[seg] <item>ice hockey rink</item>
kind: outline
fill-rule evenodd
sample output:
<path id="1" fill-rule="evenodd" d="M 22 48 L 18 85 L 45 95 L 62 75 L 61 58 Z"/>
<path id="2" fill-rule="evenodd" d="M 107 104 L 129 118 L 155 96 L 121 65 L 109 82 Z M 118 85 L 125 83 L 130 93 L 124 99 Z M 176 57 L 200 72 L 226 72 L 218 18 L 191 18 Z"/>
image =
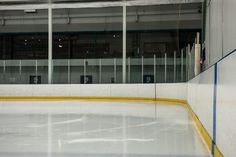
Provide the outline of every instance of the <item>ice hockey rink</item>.
<path id="1" fill-rule="evenodd" d="M 178 104 L 147 101 L 110 101 L 77 100 L 73 101 L 1 101 L 0 106 L 0 157 L 38 157 L 42 156 L 55 157 L 73 157 L 77 156 L 86 157 L 173 157 L 210 157 L 210 153 L 200 137 L 186 108 Z"/>
<path id="2" fill-rule="evenodd" d="M 236 157 L 236 28 L 236 19 L 231 15 L 236 15 L 236 0 L 0 0 L 0 157 Z"/>

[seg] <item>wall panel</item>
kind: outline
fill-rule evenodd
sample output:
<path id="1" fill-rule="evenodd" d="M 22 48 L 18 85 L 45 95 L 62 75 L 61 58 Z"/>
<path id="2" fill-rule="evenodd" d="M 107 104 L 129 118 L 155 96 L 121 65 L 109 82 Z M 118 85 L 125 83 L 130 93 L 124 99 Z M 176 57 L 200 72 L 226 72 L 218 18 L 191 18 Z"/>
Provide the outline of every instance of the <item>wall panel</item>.
<path id="1" fill-rule="evenodd" d="M 222 58 L 222 21 L 222 4 L 223 0 L 212 0 L 209 9 L 210 7 L 210 30 L 209 28 L 210 34 L 210 65 L 214 64 L 216 62 L 221 58 Z"/>
<path id="2" fill-rule="evenodd" d="M 56 84 L 50 85 L 0 85 L 0 96 L 98 96 L 127 97 L 136 97 L 155 98 L 155 93 L 158 98 L 172 98 L 186 100 L 186 83 L 178 83 L 176 84 L 156 84 L 156 90 L 154 84 L 80 84 L 60 85 Z"/>
<path id="3" fill-rule="evenodd" d="M 164 83 L 162 84 L 156 84 L 156 97 L 159 98 L 170 98 L 186 100 L 187 91 L 186 84 L 184 83 Z"/>
<path id="4" fill-rule="evenodd" d="M 218 64 L 218 87 L 217 92 L 217 113 L 216 130 L 217 144 L 222 151 L 225 157 L 231 157 L 236 156 L 235 145 L 236 147 L 236 124 L 235 126 L 236 118 L 236 96 L 235 92 L 236 86 L 236 73 L 235 69 L 236 57 L 236 53 L 234 53 L 219 63 Z"/>
<path id="5" fill-rule="evenodd" d="M 212 138 L 213 128 L 213 99 L 214 79 L 214 67 L 212 67 L 203 73 L 197 76 L 188 83 L 188 102 L 206 129 Z"/>
<path id="6" fill-rule="evenodd" d="M 224 55 L 226 55 L 232 51 L 236 48 L 236 42 L 235 44 L 236 38 L 236 21 L 234 17 L 232 16 L 236 15 L 236 1 L 234 0 L 223 0 L 223 35 L 223 51 Z"/>
<path id="7" fill-rule="evenodd" d="M 208 66 L 212 65 L 222 58 L 224 56 L 236 49 L 236 21 L 234 17 L 236 13 L 236 1 L 234 0 L 210 0 L 212 1 L 208 1 L 207 5 L 206 16 L 206 38 L 205 40 L 207 56 L 207 62 Z"/>

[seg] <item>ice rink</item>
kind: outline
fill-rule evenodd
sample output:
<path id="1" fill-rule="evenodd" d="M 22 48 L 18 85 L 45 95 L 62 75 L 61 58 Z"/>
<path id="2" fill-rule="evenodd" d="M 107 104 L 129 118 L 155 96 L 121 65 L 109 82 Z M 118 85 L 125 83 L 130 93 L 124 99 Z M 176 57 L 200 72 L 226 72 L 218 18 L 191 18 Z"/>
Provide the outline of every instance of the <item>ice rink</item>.
<path id="1" fill-rule="evenodd" d="M 94 101 L 89 101 L 0 101 L 0 156 L 3 157 L 81 157 L 210 157 L 210 153 L 198 134 L 187 110 L 183 107 L 178 105 L 153 102 L 115 101 Z"/>

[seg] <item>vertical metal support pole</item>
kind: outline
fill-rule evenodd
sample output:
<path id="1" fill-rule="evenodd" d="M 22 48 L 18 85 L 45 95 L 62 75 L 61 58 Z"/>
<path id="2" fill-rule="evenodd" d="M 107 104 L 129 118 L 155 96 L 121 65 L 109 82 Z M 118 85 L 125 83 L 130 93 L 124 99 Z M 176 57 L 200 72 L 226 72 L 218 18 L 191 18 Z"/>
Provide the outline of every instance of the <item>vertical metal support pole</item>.
<path id="1" fill-rule="evenodd" d="M 176 51 L 174 51 L 174 84 L 176 81 Z"/>
<path id="2" fill-rule="evenodd" d="M 68 59 L 68 66 L 67 64 L 68 68 L 67 66 L 68 72 L 68 77 L 67 75 L 68 79 L 68 84 L 70 84 L 70 79 L 71 81 L 70 76 L 70 59 Z"/>
<path id="3" fill-rule="evenodd" d="M 48 7 L 48 84 L 51 84 L 52 82 L 52 11 L 51 2 L 50 0 Z"/>
<path id="4" fill-rule="evenodd" d="M 165 53 L 165 59 L 164 57 L 165 65 L 165 84 L 167 81 L 167 53 Z"/>
<path id="5" fill-rule="evenodd" d="M 189 73 L 188 79 L 189 81 L 192 76 L 192 56 L 190 52 L 189 54 L 189 70 L 190 68 Z"/>
<path id="6" fill-rule="evenodd" d="M 114 58 L 114 82 L 115 84 L 117 80 L 116 79 L 117 75 L 116 77 L 116 58 Z"/>
<path id="7" fill-rule="evenodd" d="M 38 75 L 38 63 L 36 59 L 35 61 L 35 71 L 36 79 L 38 79 L 37 77 Z M 37 81 L 36 83 L 38 84 L 38 80 Z"/>
<path id="8" fill-rule="evenodd" d="M 5 78 L 6 66 L 6 61 L 4 59 L 3 64 L 3 78 L 4 76 L 3 80 L 4 79 L 3 83 L 8 83 L 6 82 L 5 82 Z"/>
<path id="9" fill-rule="evenodd" d="M 101 84 L 102 80 L 101 82 L 102 78 L 102 61 L 103 60 L 99 59 L 99 84 Z"/>
<path id="10" fill-rule="evenodd" d="M 185 48 L 186 54 L 186 64 L 185 62 L 186 66 L 185 64 L 186 68 L 186 81 L 188 81 L 188 47 Z"/>
<path id="11" fill-rule="evenodd" d="M 122 66 L 122 70 L 123 74 L 122 79 L 123 81 L 121 82 L 126 83 L 126 3 L 127 2 L 123 1 L 123 51 Z"/>
<path id="12" fill-rule="evenodd" d="M 83 84 L 87 83 L 86 82 L 86 60 L 84 58 L 84 79 Z"/>
<path id="13" fill-rule="evenodd" d="M 19 62 L 19 76 L 20 74 L 19 78 L 20 76 L 19 80 L 20 82 L 18 83 L 21 83 L 21 79 L 22 69 L 22 64 L 20 59 Z"/>
<path id="14" fill-rule="evenodd" d="M 142 83 L 144 83 L 143 77 L 144 73 L 144 57 L 142 55 L 142 74 L 141 72 L 142 78 Z"/>
<path id="15" fill-rule="evenodd" d="M 154 63 L 154 72 L 153 70 L 154 76 L 154 83 L 156 83 L 156 55 L 154 53 L 154 59 L 153 57 L 154 61 L 153 59 Z"/>
<path id="16" fill-rule="evenodd" d="M 35 72 L 36 78 L 38 75 L 38 63 L 36 59 L 35 61 Z"/>
<path id="17" fill-rule="evenodd" d="M 52 59 L 51 68 L 52 69 L 51 72 L 52 70 L 51 75 L 52 75 L 51 80 L 51 84 L 53 84 L 53 78 L 54 68 L 54 64 L 55 60 Z"/>
<path id="18" fill-rule="evenodd" d="M 188 65 L 188 79 L 189 81 L 192 71 L 192 66 L 190 65 L 192 65 L 191 61 L 192 63 L 191 58 L 191 48 L 189 44 L 188 47 L 188 62 L 189 60 Z"/>
<path id="19" fill-rule="evenodd" d="M 4 59 L 3 64 L 3 73 L 7 72 L 6 71 L 6 61 Z"/>
<path id="20" fill-rule="evenodd" d="M 181 49 L 181 82 L 183 82 L 183 69 L 184 71 L 183 65 L 183 61 L 184 63 L 183 58 L 183 49 Z"/>
<path id="21" fill-rule="evenodd" d="M 128 61 L 128 83 L 130 83 L 131 79 L 131 61 L 129 56 Z"/>
<path id="22" fill-rule="evenodd" d="M 19 73 L 21 76 L 22 72 L 22 63 L 20 59 L 19 61 Z"/>

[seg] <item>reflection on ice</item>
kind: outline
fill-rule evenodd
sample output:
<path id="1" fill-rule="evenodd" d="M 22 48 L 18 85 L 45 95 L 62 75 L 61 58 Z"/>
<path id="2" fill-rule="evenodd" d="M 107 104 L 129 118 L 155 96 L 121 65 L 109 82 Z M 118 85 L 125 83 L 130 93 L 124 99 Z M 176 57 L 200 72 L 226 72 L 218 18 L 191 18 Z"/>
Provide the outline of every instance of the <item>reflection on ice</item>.
<path id="1" fill-rule="evenodd" d="M 124 156 L 128 157 L 135 156 L 148 156 L 196 157 L 210 157 L 209 153 L 199 137 L 185 108 L 179 106 L 160 104 L 155 105 L 153 102 L 145 103 L 124 102 L 68 101 L 57 101 L 42 102 L 38 101 L 30 102 L 15 101 L 13 102 L 0 102 L 0 156 L 22 156 L 26 157 L 41 156 L 60 156 L 64 157 L 71 156 L 89 156 L 93 157 L 110 156 Z"/>

